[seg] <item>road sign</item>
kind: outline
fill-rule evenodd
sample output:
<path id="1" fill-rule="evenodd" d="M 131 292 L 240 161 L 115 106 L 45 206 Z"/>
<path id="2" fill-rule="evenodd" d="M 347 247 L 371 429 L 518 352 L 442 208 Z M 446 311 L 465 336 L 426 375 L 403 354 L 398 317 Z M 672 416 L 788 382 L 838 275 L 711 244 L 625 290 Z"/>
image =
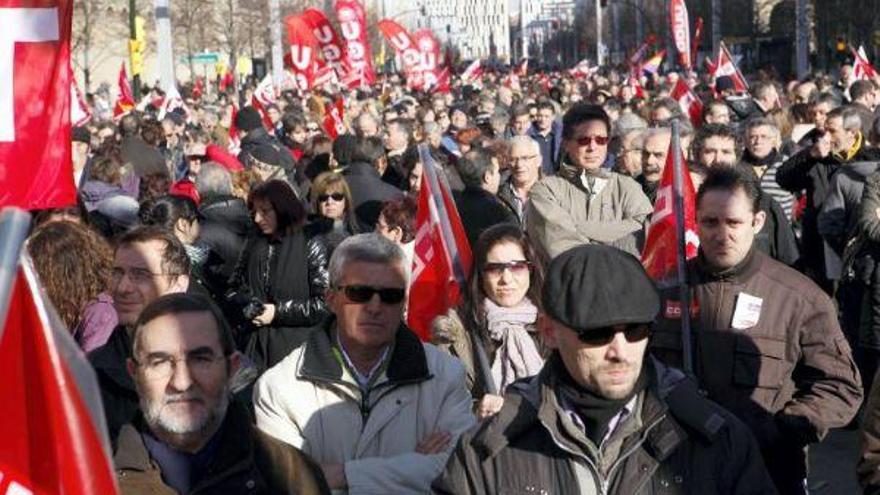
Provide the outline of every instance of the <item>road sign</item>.
<path id="1" fill-rule="evenodd" d="M 216 52 L 205 52 L 203 53 L 194 54 L 191 58 L 192 63 L 197 64 L 216 64 L 220 59 L 220 54 Z M 184 62 L 187 62 L 187 57 L 183 57 Z"/>

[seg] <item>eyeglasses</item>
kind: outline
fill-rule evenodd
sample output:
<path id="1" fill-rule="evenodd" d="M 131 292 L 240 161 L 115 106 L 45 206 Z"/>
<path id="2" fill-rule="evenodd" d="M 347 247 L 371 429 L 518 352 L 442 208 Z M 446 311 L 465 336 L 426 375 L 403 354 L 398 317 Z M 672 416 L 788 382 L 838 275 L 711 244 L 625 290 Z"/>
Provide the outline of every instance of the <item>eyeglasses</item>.
<path id="1" fill-rule="evenodd" d="M 399 288 L 380 288 L 364 285 L 350 285 L 346 286 L 340 286 L 335 289 L 341 290 L 350 301 L 360 304 L 370 302 L 375 294 L 378 294 L 380 299 L 383 304 L 392 305 L 401 303 L 405 296 L 405 289 Z"/>
<path id="2" fill-rule="evenodd" d="M 211 371 L 216 363 L 225 359 L 225 356 L 216 355 L 212 351 L 206 350 L 206 351 L 189 354 L 184 357 L 176 357 L 168 355 L 161 355 L 147 358 L 143 363 L 133 359 L 135 365 L 143 369 L 145 376 L 148 380 L 162 380 L 167 379 L 172 376 L 176 368 L 181 362 L 185 362 L 188 370 L 192 373 L 202 375 Z"/>
<path id="3" fill-rule="evenodd" d="M 537 158 L 538 158 L 539 155 L 530 155 L 532 156 L 516 157 L 510 157 L 510 162 L 513 163 L 526 162 L 531 161 Z"/>
<path id="4" fill-rule="evenodd" d="M 602 346 L 610 344 L 613 340 L 618 332 L 622 332 L 627 342 L 634 343 L 642 340 L 648 337 L 651 332 L 651 327 L 647 324 L 632 324 L 626 326 L 623 330 L 613 327 L 609 327 L 594 329 L 579 333 L 578 338 L 583 343 L 593 346 Z"/>
<path id="5" fill-rule="evenodd" d="M 532 263 L 526 260 L 514 260 L 516 261 L 504 262 L 492 262 L 484 264 L 483 270 L 486 275 L 496 277 L 500 277 L 506 269 L 515 275 L 519 275 L 529 271 L 532 265 Z"/>
<path id="6" fill-rule="evenodd" d="M 318 196 L 318 202 L 326 202 L 327 200 L 332 198 L 335 201 L 342 201 L 346 198 L 343 193 L 334 193 L 330 194 L 322 194 Z"/>
<path id="7" fill-rule="evenodd" d="M 118 284 L 127 275 L 131 282 L 137 284 L 145 283 L 151 281 L 154 277 L 163 276 L 178 276 L 178 273 L 154 273 L 144 268 L 132 268 L 128 270 L 120 267 L 113 267 L 111 271 L 111 279 L 114 284 Z"/>
<path id="8" fill-rule="evenodd" d="M 608 144 L 610 138 L 607 136 L 584 136 L 575 140 L 579 146 L 587 146 L 593 143 L 600 146 L 604 146 Z"/>

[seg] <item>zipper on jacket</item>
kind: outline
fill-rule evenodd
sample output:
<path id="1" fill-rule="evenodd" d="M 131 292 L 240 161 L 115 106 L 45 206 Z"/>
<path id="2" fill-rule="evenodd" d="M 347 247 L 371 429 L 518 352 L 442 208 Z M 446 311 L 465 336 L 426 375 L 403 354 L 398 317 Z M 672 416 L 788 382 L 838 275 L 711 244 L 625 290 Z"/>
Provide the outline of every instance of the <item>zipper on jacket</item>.
<path id="1" fill-rule="evenodd" d="M 612 478 L 616 470 L 623 462 L 643 445 L 647 436 L 666 416 L 666 413 L 662 414 L 643 429 L 638 442 L 631 446 L 627 451 L 620 455 L 618 457 L 609 469 L 608 475 L 606 479 L 603 479 L 603 484 L 606 491 L 602 492 L 607 494 L 608 483 Z"/>

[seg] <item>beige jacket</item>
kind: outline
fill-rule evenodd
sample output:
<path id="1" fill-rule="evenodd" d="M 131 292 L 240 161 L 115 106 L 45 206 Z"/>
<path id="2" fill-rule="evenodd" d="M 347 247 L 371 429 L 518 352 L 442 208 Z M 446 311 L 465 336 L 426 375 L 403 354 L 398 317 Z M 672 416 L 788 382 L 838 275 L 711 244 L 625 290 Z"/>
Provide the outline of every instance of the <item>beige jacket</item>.
<path id="1" fill-rule="evenodd" d="M 333 355 L 329 330 L 335 323 L 331 320 L 322 328 L 312 333 L 306 343 L 264 374 L 257 383 L 254 398 L 257 425 L 259 429 L 302 450 L 319 463 L 344 463 L 349 494 L 384 494 L 427 493 L 433 480 L 439 475 L 460 434 L 474 424 L 470 395 L 465 385 L 465 372 L 459 361 L 428 344 L 422 344 L 409 329 L 401 324 L 386 369 L 365 396 L 347 369 Z M 416 443 L 435 431 L 449 431 L 453 437 L 445 452 L 434 455 L 415 454 Z"/>
<path id="2" fill-rule="evenodd" d="M 638 256 L 643 243 L 645 227 L 648 217 L 653 211 L 653 207 L 637 182 L 630 178 L 613 172 L 601 171 L 599 177 L 608 181 L 602 190 L 587 202 L 587 195 L 579 174 L 569 166 L 561 168 L 558 176 L 546 177 L 532 187 L 525 216 L 525 228 L 544 259 L 549 260 L 573 247 L 585 244 L 596 243 L 614 246 Z"/>

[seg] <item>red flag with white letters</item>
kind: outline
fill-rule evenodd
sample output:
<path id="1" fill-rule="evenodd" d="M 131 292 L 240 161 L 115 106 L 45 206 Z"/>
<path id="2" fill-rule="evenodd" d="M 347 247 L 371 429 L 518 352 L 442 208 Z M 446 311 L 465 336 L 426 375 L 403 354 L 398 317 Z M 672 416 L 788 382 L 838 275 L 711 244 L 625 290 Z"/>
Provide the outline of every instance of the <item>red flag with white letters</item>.
<path id="1" fill-rule="evenodd" d="M 658 189 L 644 250 L 642 254 L 642 262 L 649 276 L 661 286 L 674 285 L 677 279 L 678 257 L 679 246 L 685 245 L 685 259 L 691 259 L 697 255 L 699 244 L 695 216 L 695 191 L 681 149 L 675 150 L 671 143 Z M 680 153 L 682 183 L 683 213 L 677 212 L 676 207 L 674 184 L 674 153 Z M 676 224 L 678 215 L 683 216 L 685 237 L 683 243 L 678 238 Z"/>
<path id="2" fill-rule="evenodd" d="M 718 77 L 725 76 L 730 76 L 733 80 L 736 92 L 743 92 L 748 91 L 749 87 L 746 80 L 734 62 L 733 57 L 722 40 L 719 46 L 719 51 L 715 63 L 710 66 L 710 73 L 712 77 L 713 86 Z"/>
<path id="3" fill-rule="evenodd" d="M 371 49 L 369 43 L 365 8 L 361 0 L 336 0 L 334 7 L 339 24 L 342 37 L 345 43 L 345 51 L 344 62 L 350 71 L 345 79 L 350 89 L 373 85 L 375 78 L 372 62 Z"/>
<path id="4" fill-rule="evenodd" d="M 302 15 L 292 15 L 285 19 L 290 49 L 291 69 L 298 88 L 302 91 L 310 90 L 313 86 L 317 68 L 318 43 L 311 29 Z"/>
<path id="5" fill-rule="evenodd" d="M 679 63 L 684 69 L 689 70 L 692 65 L 690 27 L 687 6 L 684 0 L 671 0 L 670 5 L 670 22 L 672 37 L 679 55 Z"/>
<path id="6" fill-rule="evenodd" d="M 877 72 L 868 59 L 863 46 L 860 46 L 858 51 L 851 47 L 851 50 L 854 58 L 853 67 L 853 76 L 854 80 L 870 80 L 879 76 Z"/>
<path id="7" fill-rule="evenodd" d="M 313 35 L 319 46 L 324 62 L 334 70 L 336 75 L 337 80 L 341 80 L 349 73 L 349 68 L 346 64 L 345 60 L 346 54 L 345 48 L 341 42 L 339 36 L 324 13 L 320 10 L 313 8 L 307 8 L 301 16 L 306 23 L 312 30 Z"/>
<path id="8" fill-rule="evenodd" d="M 463 293 L 466 289 L 472 263 L 471 249 L 447 183 L 442 177 L 443 173 L 423 144 L 419 148 L 423 169 L 416 221 L 416 232 L 411 281 L 408 305 L 408 326 L 424 341 L 431 341 L 431 325 L 434 319 L 459 304 Z"/>
<path id="9" fill-rule="evenodd" d="M 9 311 L 4 322 L 0 350 L 0 394 L 3 398 L 3 419 L 0 423 L 0 436 L 4 445 L 0 450 L 0 492 L 10 494 L 113 495 L 117 491 L 98 384 L 91 366 L 45 297 L 28 256 L 23 255 L 10 297 Z"/>
<path id="10" fill-rule="evenodd" d="M 703 106 L 702 102 L 696 94 L 691 89 L 688 85 L 685 77 L 679 77 L 676 84 L 670 94 L 670 97 L 677 100 L 683 112 L 688 115 L 694 127 L 697 128 L 701 126 L 702 119 Z"/>
<path id="11" fill-rule="evenodd" d="M 113 112 L 113 118 L 115 122 L 123 116 L 131 111 L 135 107 L 136 103 L 134 100 L 133 95 L 127 76 L 125 64 L 123 61 L 117 80 L 118 84 L 117 98 Z"/>
<path id="12" fill-rule="evenodd" d="M 421 54 L 414 38 L 405 28 L 395 21 L 387 19 L 379 20 L 377 27 L 383 35 L 388 43 L 393 47 L 410 85 L 417 79 L 420 78 L 421 64 Z"/>
<path id="13" fill-rule="evenodd" d="M 334 140 L 340 135 L 346 132 L 344 121 L 344 108 L 342 98 L 338 98 L 332 105 L 328 105 L 326 109 L 323 124 L 324 128 L 327 132 L 329 137 Z"/>
<path id="14" fill-rule="evenodd" d="M 70 102 L 71 96 L 70 40 L 73 0 L 0 0 L 0 206 L 16 206 L 31 209 L 69 206 L 76 201 L 71 158 Z"/>

